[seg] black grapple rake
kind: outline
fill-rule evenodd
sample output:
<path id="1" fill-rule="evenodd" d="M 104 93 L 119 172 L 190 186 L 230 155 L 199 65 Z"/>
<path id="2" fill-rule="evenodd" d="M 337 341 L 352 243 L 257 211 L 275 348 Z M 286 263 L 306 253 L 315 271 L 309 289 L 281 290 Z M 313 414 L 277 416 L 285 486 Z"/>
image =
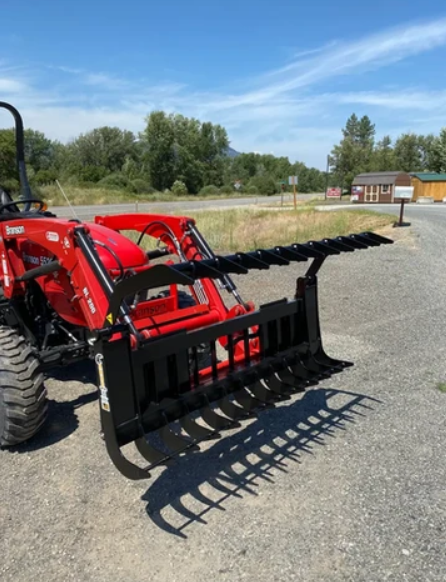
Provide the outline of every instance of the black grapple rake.
<path id="1" fill-rule="evenodd" d="M 99 388 L 101 392 L 101 420 L 108 453 L 118 469 L 127 477 L 133 479 L 148 478 L 151 468 L 169 462 L 172 457 L 198 449 L 198 442 L 219 437 L 220 431 L 237 426 L 239 422 L 263 408 L 268 408 L 349 367 L 352 363 L 329 357 L 323 349 L 318 312 L 317 273 L 327 256 L 393 243 L 390 239 L 370 232 L 339 237 L 224 256 L 209 255 L 207 259 L 186 261 L 173 265 L 158 265 L 117 284 L 110 298 L 110 323 L 118 317 L 125 298 L 141 290 L 172 284 L 192 286 L 197 280 L 207 278 L 231 283 L 230 274 L 244 274 L 253 269 L 268 269 L 273 265 L 283 266 L 295 262 L 312 261 L 304 277 L 297 278 L 295 298 L 272 302 L 244 315 L 192 331 L 185 330 L 140 341 L 136 348 L 132 344 L 128 326 L 119 323 L 111 324 L 101 331 L 95 349 Z M 124 456 L 120 448 L 132 442 L 149 464 L 146 468 L 138 466 Z M 211 374 L 203 381 L 200 375 L 199 353 L 207 346 L 210 359 Z M 217 353 L 217 341 L 225 339 L 227 366 L 222 370 Z M 159 433 L 161 447 L 149 442 L 146 437 L 155 431 Z M 235 359 L 236 345 L 243 346 L 243 359 Z M 251 348 L 253 340 L 257 342 L 255 354 Z M 111 340 L 112 335 L 120 332 L 120 338 Z M 199 414 L 203 422 L 196 422 Z M 177 423 L 181 430 L 173 430 Z"/>

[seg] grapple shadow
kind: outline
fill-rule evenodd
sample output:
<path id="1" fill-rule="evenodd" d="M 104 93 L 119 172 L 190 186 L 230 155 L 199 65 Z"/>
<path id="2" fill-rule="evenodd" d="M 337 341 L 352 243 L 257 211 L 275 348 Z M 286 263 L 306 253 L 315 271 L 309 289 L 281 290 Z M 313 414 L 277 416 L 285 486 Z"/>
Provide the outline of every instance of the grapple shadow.
<path id="1" fill-rule="evenodd" d="M 162 530 L 186 539 L 184 530 L 194 522 L 206 523 L 204 516 L 213 509 L 225 510 L 223 502 L 232 497 L 242 498 L 245 494 L 255 495 L 261 480 L 274 481 L 273 469 L 285 473 L 289 471 L 291 462 L 300 463 L 304 453 L 314 454 L 317 446 L 323 446 L 327 438 L 335 437 L 338 431 L 345 430 L 348 423 L 354 423 L 379 401 L 366 395 L 326 388 L 319 388 L 305 393 L 303 397 L 291 404 L 262 412 L 255 420 L 239 431 L 223 437 L 205 451 L 184 456 L 163 471 L 141 498 L 147 502 L 146 510 L 149 517 Z"/>
<path id="2" fill-rule="evenodd" d="M 78 429 L 79 421 L 76 412 L 78 408 L 97 400 L 97 391 L 95 388 L 93 391 L 80 395 L 69 401 L 59 401 L 48 398 L 48 417 L 45 423 L 35 436 L 24 443 L 10 448 L 12 452 L 23 453 L 30 452 L 50 446 L 66 438 Z M 95 372 L 94 365 L 89 361 L 83 361 L 77 363 L 51 370 L 47 377 L 53 379 L 66 382 L 75 381 L 85 384 L 95 384 Z"/>

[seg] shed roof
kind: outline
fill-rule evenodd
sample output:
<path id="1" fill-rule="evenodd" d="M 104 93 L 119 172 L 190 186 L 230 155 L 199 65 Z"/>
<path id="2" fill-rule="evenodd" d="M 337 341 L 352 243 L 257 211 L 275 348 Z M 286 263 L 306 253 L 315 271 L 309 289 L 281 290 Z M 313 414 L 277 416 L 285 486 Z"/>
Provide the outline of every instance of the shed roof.
<path id="1" fill-rule="evenodd" d="M 417 174 L 412 174 L 412 176 L 418 178 L 420 181 L 425 182 L 441 182 L 445 181 L 446 183 L 446 173 L 415 173 Z"/>
<path id="2" fill-rule="evenodd" d="M 394 184 L 397 179 L 400 175 L 406 176 L 410 180 L 410 176 L 404 172 L 398 171 L 389 171 L 387 172 L 381 172 L 363 173 L 356 176 L 353 181 L 353 185 L 369 185 Z"/>

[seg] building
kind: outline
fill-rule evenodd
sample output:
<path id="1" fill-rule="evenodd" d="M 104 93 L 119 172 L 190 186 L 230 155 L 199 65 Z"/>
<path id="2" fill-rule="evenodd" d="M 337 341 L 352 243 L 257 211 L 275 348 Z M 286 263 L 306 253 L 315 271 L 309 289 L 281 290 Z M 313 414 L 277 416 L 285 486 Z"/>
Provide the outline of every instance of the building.
<path id="1" fill-rule="evenodd" d="M 411 179 L 410 175 L 404 172 L 394 171 L 388 172 L 376 172 L 359 174 L 353 181 L 351 192 L 353 201 L 361 203 L 392 203 L 394 200 L 394 190 L 395 186 L 411 186 Z"/>
<path id="2" fill-rule="evenodd" d="M 414 194 L 413 199 L 416 200 L 420 198 L 432 198 L 435 202 L 442 201 L 446 198 L 446 173 L 417 173 L 412 175 L 412 185 L 414 188 Z"/>

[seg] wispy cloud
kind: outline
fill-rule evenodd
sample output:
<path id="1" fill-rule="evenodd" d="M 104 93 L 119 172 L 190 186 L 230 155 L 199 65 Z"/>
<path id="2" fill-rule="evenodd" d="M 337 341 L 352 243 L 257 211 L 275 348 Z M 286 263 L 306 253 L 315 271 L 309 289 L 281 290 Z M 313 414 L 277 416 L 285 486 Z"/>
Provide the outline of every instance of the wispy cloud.
<path id="1" fill-rule="evenodd" d="M 446 110 L 446 90 L 432 91 L 418 88 L 416 78 L 411 77 L 412 87 L 401 87 L 380 91 L 366 85 L 367 78 L 363 76 L 361 82 L 362 91 L 327 92 L 327 87 L 334 86 L 333 79 L 353 78 L 366 72 L 388 68 L 403 60 L 446 46 L 446 17 L 434 21 L 415 23 L 384 30 L 361 39 L 348 42 L 334 40 L 320 47 L 296 52 L 292 61 L 260 76 L 244 81 L 239 90 L 210 88 L 206 93 L 176 82 L 154 83 L 149 79 L 130 79 L 106 72 L 71 67 L 69 63 L 47 65 L 46 70 L 54 76 L 51 81 L 39 82 L 38 71 L 18 71 L 10 64 L 0 62 L 0 91 L 2 99 L 11 98 L 23 111 L 27 125 L 44 131 L 53 137 L 65 140 L 99 125 L 116 125 L 136 131 L 142 129 L 145 117 L 152 109 L 163 109 L 222 123 L 227 127 L 235 147 L 263 151 L 273 151 L 316 164 L 322 164 L 326 153 L 340 136 L 340 128 L 347 114 L 355 107 L 389 112 L 389 116 L 399 112 L 399 126 L 404 125 L 404 115 L 411 110 L 431 114 Z"/>

